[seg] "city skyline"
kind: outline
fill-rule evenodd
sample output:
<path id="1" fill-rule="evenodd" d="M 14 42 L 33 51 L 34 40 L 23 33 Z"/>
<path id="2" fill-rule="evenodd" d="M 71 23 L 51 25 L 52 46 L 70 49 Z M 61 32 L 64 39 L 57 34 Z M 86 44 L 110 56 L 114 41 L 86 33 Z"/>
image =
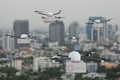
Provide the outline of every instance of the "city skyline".
<path id="1" fill-rule="evenodd" d="M 38 10 L 46 12 L 56 12 L 58 10 L 63 10 L 61 14 L 60 15 L 66 18 L 62 19 L 63 20 L 65 24 L 65 27 L 68 27 L 70 23 L 74 22 L 75 21 L 79 22 L 80 26 L 84 26 L 86 22 L 88 22 L 89 17 L 92 16 L 101 16 L 107 18 L 113 18 L 115 19 L 109 22 L 109 23 L 113 24 L 117 24 L 120 25 L 120 18 L 119 16 L 120 10 L 118 9 L 120 6 L 119 4 L 120 2 L 119 0 L 89 0 L 91 1 L 85 0 L 75 0 L 77 1 L 72 0 L 68 1 L 69 0 L 54 0 L 50 1 L 46 0 L 30 0 L 32 1 L 26 0 L 9 0 L 11 1 L 5 0 L 0 0 L 0 8 L 1 12 L 0 17 L 0 27 L 3 28 L 12 29 L 13 26 L 13 22 L 16 20 L 29 20 L 30 28 L 31 29 L 38 29 L 36 30 L 43 29 L 48 29 L 49 25 L 50 24 L 45 24 L 41 18 L 41 16 L 33 12 L 36 10 Z"/>

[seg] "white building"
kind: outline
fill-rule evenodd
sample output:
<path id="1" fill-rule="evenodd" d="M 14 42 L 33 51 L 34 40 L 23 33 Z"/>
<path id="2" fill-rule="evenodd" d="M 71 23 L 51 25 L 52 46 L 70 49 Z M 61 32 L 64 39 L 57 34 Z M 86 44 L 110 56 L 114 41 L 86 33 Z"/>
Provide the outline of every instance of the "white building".
<path id="1" fill-rule="evenodd" d="M 59 43 L 57 42 L 49 42 L 49 47 L 54 47 L 55 45 L 55 47 L 59 45 Z"/>
<path id="2" fill-rule="evenodd" d="M 60 66 L 59 62 L 55 62 L 54 60 L 50 60 L 50 58 L 46 57 L 36 57 L 38 58 L 34 58 L 33 63 L 33 71 L 36 71 L 34 72 L 41 70 L 39 71 L 43 71 L 47 68 L 55 67 L 59 67 Z"/>
<path id="3" fill-rule="evenodd" d="M 3 36 L 2 41 L 2 48 L 10 51 L 14 50 L 14 38 L 9 36 Z M 9 31 L 4 35 L 13 35 L 13 33 Z"/>

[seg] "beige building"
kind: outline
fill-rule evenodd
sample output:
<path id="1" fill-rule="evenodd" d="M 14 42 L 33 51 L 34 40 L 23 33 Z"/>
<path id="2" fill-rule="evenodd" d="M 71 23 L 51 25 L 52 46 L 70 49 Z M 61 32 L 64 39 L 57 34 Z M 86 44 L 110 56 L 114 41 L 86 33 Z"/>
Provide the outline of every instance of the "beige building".
<path id="1" fill-rule="evenodd" d="M 22 62 L 24 61 L 20 60 L 12 60 L 11 66 L 17 69 L 17 70 L 21 70 L 22 68 Z"/>

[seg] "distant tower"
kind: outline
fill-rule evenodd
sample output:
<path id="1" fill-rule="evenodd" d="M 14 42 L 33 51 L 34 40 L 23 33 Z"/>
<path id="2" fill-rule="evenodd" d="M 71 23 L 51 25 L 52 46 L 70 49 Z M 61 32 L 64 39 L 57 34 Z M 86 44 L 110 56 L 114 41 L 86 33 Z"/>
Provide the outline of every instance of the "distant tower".
<path id="1" fill-rule="evenodd" d="M 65 38 L 64 25 L 63 21 L 55 21 L 55 22 L 50 24 L 49 27 L 49 36 L 50 42 L 58 42 L 60 44 L 58 45 L 63 45 L 65 41 L 64 38 Z"/>
<path id="2" fill-rule="evenodd" d="M 14 49 L 14 38 L 9 36 L 3 36 L 2 43 L 2 48 L 6 50 L 13 51 Z M 13 35 L 13 32 L 9 31 L 6 33 L 4 34 L 6 35 Z"/>
<path id="3" fill-rule="evenodd" d="M 114 40 L 114 39 L 116 35 L 116 33 L 120 32 L 119 31 L 119 28 L 117 24 L 115 25 L 110 25 L 109 23 L 108 28 L 108 33 L 109 37 L 108 35 L 109 40 L 112 40 L 110 41 Z"/>
<path id="4" fill-rule="evenodd" d="M 2 32 L 0 30 L 0 49 L 2 49 Z"/>
<path id="5" fill-rule="evenodd" d="M 2 49 L 2 38 L 0 38 L 0 49 Z"/>
<path id="6" fill-rule="evenodd" d="M 70 24 L 69 27 L 69 38 L 76 37 L 78 38 L 80 33 L 80 27 L 78 22 L 74 22 Z"/>
<path id="7" fill-rule="evenodd" d="M 13 28 L 14 34 L 14 36 L 21 36 L 21 34 L 29 34 L 29 21 L 27 20 L 16 20 L 15 19 Z M 17 43 L 17 38 L 15 38 L 15 48 L 17 48 L 21 46 L 19 45 L 24 46 L 28 46 L 30 44 L 26 44 L 22 45 Z"/>
<path id="8" fill-rule="evenodd" d="M 108 27 L 108 30 L 105 31 L 108 31 L 109 35 L 108 33 L 108 38 L 109 40 L 113 40 L 113 32 L 114 34 L 113 30 L 113 26 L 109 24 L 107 27 Z"/>
<path id="9" fill-rule="evenodd" d="M 115 26 L 115 31 L 119 31 L 119 27 L 117 23 Z"/>
<path id="10" fill-rule="evenodd" d="M 89 21 L 87 25 L 86 26 L 86 32 L 88 40 L 97 41 L 101 41 L 105 38 L 107 37 L 107 32 L 105 32 L 107 27 L 107 23 L 105 22 L 101 22 L 106 20 L 106 18 L 102 17 L 89 17 Z M 96 23 L 96 21 L 99 21 L 99 23 Z"/>

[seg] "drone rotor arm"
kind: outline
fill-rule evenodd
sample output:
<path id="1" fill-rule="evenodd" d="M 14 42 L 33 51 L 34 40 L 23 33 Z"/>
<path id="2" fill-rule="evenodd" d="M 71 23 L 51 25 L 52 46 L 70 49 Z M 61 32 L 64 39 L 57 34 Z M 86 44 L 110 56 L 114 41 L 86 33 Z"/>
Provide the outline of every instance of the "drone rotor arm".
<path id="1" fill-rule="evenodd" d="M 53 14 L 53 15 L 57 15 L 61 13 L 62 11 L 63 10 L 59 10 L 58 12 Z"/>

